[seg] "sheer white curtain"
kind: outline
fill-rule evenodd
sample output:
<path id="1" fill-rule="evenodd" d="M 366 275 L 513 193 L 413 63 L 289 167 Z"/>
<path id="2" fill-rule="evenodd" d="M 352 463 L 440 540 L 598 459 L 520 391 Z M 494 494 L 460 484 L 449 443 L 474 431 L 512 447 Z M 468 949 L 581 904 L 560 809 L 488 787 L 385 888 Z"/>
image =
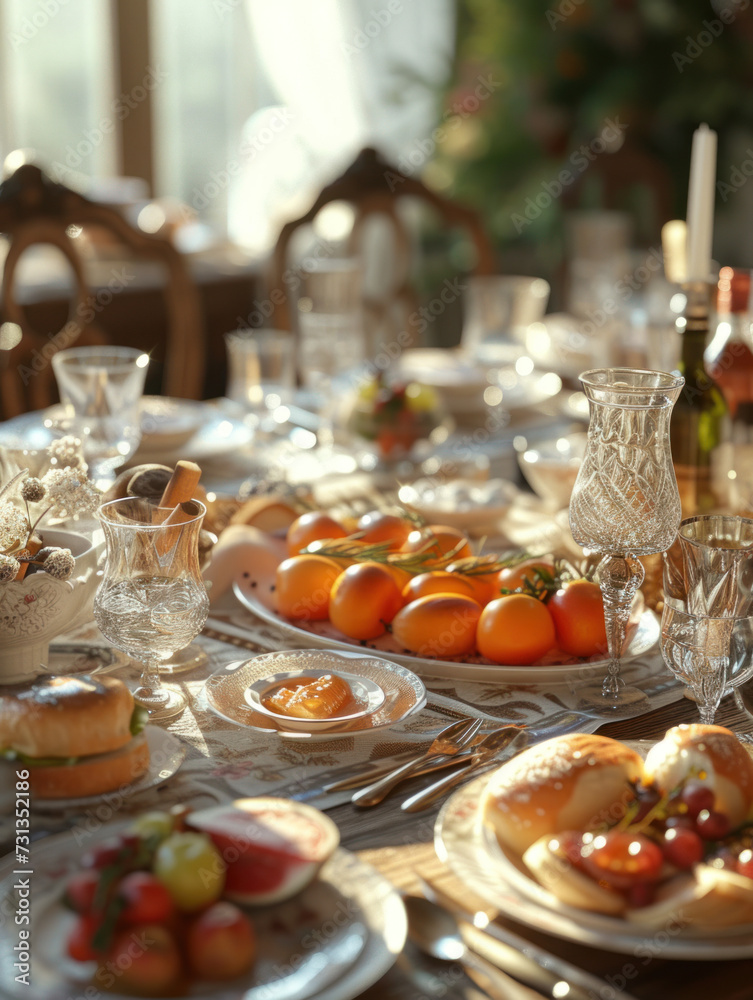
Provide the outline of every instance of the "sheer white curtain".
<path id="1" fill-rule="evenodd" d="M 320 188 L 344 169 L 362 147 L 372 144 L 396 164 L 429 136 L 438 119 L 442 89 L 450 72 L 454 46 L 455 9 L 453 0 L 291 0 L 278 4 L 264 0 L 245 0 L 251 36 L 249 57 L 257 66 L 257 91 L 263 105 L 245 124 L 241 143 L 242 165 L 229 188 L 229 236 L 260 253 L 269 250 L 283 222 L 306 210 Z"/>

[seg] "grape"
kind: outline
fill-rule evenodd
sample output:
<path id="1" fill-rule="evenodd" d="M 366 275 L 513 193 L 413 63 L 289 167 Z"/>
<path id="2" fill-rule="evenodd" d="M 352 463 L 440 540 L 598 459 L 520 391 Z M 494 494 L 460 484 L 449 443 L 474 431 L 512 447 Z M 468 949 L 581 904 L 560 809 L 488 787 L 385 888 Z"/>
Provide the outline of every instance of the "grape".
<path id="1" fill-rule="evenodd" d="M 174 817 L 165 812 L 153 811 L 142 814 L 134 820 L 130 827 L 133 832 L 145 839 L 153 837 L 163 840 L 174 830 Z"/>
<path id="2" fill-rule="evenodd" d="M 164 840 L 157 850 L 154 861 L 153 870 L 157 878 L 165 885 L 179 910 L 191 912 L 213 903 L 220 897 L 225 883 L 225 864 L 219 852 L 205 834 L 187 832 L 172 834 Z"/>
<path id="3" fill-rule="evenodd" d="M 675 815 L 667 818 L 665 822 L 666 829 L 686 829 L 695 831 L 696 824 L 694 819 L 687 815 Z"/>
<path id="4" fill-rule="evenodd" d="M 697 780 L 689 780 L 685 785 L 680 795 L 681 800 L 687 808 L 687 812 L 691 817 L 695 818 L 703 811 L 712 811 L 715 803 L 715 795 L 711 788 L 707 785 Z"/>
<path id="5" fill-rule="evenodd" d="M 683 870 L 691 868 L 703 858 L 703 845 L 700 836 L 692 830 L 682 826 L 676 826 L 667 829 L 662 847 L 664 858 L 675 867 Z"/>
<path id="6" fill-rule="evenodd" d="M 736 862 L 736 872 L 753 880 L 753 851 L 747 849 L 742 851 Z"/>
<path id="7" fill-rule="evenodd" d="M 730 821 L 726 815 L 715 810 L 703 809 L 698 815 L 696 821 L 696 828 L 701 837 L 707 840 L 713 840 L 722 838 L 730 831 L 731 827 Z"/>

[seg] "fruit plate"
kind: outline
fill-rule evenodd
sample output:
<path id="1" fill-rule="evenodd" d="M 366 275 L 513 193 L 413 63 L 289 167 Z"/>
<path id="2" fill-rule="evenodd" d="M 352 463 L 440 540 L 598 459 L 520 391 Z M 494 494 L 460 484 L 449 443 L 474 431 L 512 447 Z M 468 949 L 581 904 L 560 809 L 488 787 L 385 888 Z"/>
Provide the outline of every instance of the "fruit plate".
<path id="1" fill-rule="evenodd" d="M 150 762 L 148 770 L 135 782 L 127 786 L 122 786 L 110 793 L 106 793 L 108 800 L 116 799 L 122 804 L 142 792 L 160 785 L 173 776 L 179 769 L 186 755 L 187 747 L 177 736 L 157 726 L 147 725 L 145 732 L 150 754 Z M 104 795 L 86 797 L 47 799 L 34 798 L 34 812 L 59 812 L 65 809 L 95 806 L 103 800 Z M 5 792 L 7 784 L 9 800 L 11 793 L 10 787 L 15 780 L 16 764 L 4 765 L 0 803 L 5 803 Z"/>
<path id="2" fill-rule="evenodd" d="M 188 996 L 227 1000 L 351 1000 L 377 981 L 393 964 L 406 939 L 406 916 L 398 892 L 379 872 L 349 852 L 339 849 L 321 870 L 319 877 L 295 898 L 281 905 L 247 910 L 257 932 L 257 962 L 249 975 L 228 983 L 198 983 L 191 986 Z M 24 877 L 14 870 L 19 867 L 13 854 L 0 861 L 0 905 L 3 913 L 29 914 L 30 924 L 9 924 L 0 938 L 0 979 L 5 997 L 29 997 L 29 987 L 19 975 L 21 931 L 28 931 L 30 966 L 27 982 L 32 983 L 34 1000 L 68 1000 L 72 996 L 107 996 L 115 1000 L 123 997 L 113 976 L 97 979 L 92 963 L 76 963 L 66 957 L 64 943 L 73 915 L 59 903 L 61 879 L 78 869 L 83 850 L 123 829 L 125 823 L 110 823 L 91 834 L 81 828 L 33 843 L 28 873 L 34 888 L 28 910 L 14 884 Z"/>
<path id="3" fill-rule="evenodd" d="M 232 584 L 236 597 L 245 608 L 264 621 L 277 627 L 291 642 L 316 647 L 365 652 L 372 651 L 377 655 L 401 664 L 420 676 L 471 681 L 496 681 L 532 684 L 545 683 L 566 684 L 575 679 L 579 681 L 605 675 L 608 660 L 602 659 L 565 664 L 550 664 L 538 666 L 515 666 L 496 664 L 477 656 L 450 660 L 418 657 L 403 652 L 388 632 L 367 644 L 348 639 L 328 621 L 294 624 L 278 614 L 274 607 L 273 579 L 250 575 Z M 623 661 L 646 654 L 656 643 L 660 634 L 660 624 L 655 614 L 649 610 L 643 612 L 637 622 Z"/>
<path id="4" fill-rule="evenodd" d="M 435 828 L 435 846 L 438 855 L 470 889 L 512 919 L 540 931 L 581 944 L 644 958 L 673 958 L 689 960 L 725 960 L 748 958 L 753 954 L 753 928 L 722 928 L 717 935 L 690 931 L 682 927 L 682 919 L 671 919 L 658 931 L 631 924 L 626 920 L 577 909 L 561 903 L 550 893 L 527 876 L 506 857 L 482 822 L 480 802 L 488 777 L 483 776 L 466 784 L 447 801 L 438 816 Z"/>
<path id="5" fill-rule="evenodd" d="M 426 702 L 426 690 L 421 680 L 408 669 L 364 650 L 351 650 L 297 650 L 262 655 L 222 667 L 209 677 L 203 689 L 207 701 L 213 710 L 222 717 L 237 724 L 268 733 L 277 733 L 287 739 L 333 739 L 366 733 L 396 725 L 422 709 Z M 384 691 L 384 702 L 373 712 L 355 719 L 344 727 L 324 732 L 313 727 L 307 731 L 287 731 L 273 719 L 256 711 L 247 703 L 246 693 L 251 686 L 275 673 L 270 664 L 270 655 L 279 660 L 281 665 L 288 658 L 305 659 L 309 668 L 343 670 L 374 682 Z"/>

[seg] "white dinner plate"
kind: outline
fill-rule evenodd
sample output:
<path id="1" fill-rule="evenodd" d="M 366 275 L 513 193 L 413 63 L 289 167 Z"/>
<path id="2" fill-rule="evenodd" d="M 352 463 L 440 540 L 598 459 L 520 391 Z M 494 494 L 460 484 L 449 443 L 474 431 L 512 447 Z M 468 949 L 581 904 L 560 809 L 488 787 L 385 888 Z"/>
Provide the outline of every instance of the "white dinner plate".
<path id="1" fill-rule="evenodd" d="M 405 666 L 420 676 L 473 681 L 501 681 L 531 684 L 544 683 L 566 684 L 575 678 L 579 680 L 602 676 L 605 672 L 608 661 L 603 659 L 561 665 L 531 666 L 515 666 L 496 664 L 477 656 L 447 660 L 414 656 L 403 652 L 388 632 L 364 645 L 355 640 L 349 640 L 328 621 L 306 622 L 295 625 L 280 616 L 274 608 L 271 582 L 250 576 L 234 583 L 233 588 L 236 596 L 243 606 L 266 622 L 275 625 L 290 641 L 316 647 L 365 652 L 372 649 L 377 655 Z M 651 610 L 642 613 L 622 662 L 648 652 L 656 643 L 660 634 L 660 622 Z"/>
<path id="2" fill-rule="evenodd" d="M 347 663 L 347 672 L 359 675 L 377 684 L 386 695 L 380 707 L 370 714 L 360 716 L 341 728 L 324 732 L 315 728 L 308 731 L 287 730 L 273 719 L 256 711 L 247 703 L 246 696 L 249 687 L 270 675 L 269 656 L 286 654 L 263 654 L 244 661 L 235 662 L 222 667 L 209 677 L 202 689 L 210 706 L 222 717 L 236 724 L 272 734 L 277 733 L 286 739 L 327 740 L 351 737 L 396 725 L 422 709 L 426 702 L 426 690 L 421 680 L 407 668 L 383 658 L 374 656 L 367 650 L 351 650 L 330 650 L 334 668 L 341 667 L 344 659 Z M 314 655 L 314 651 L 306 650 L 303 654 Z M 298 656 L 302 651 L 294 651 Z"/>
<path id="3" fill-rule="evenodd" d="M 737 934 L 732 927 L 721 929 L 718 935 L 678 929 L 676 923 L 668 923 L 668 930 L 653 930 L 631 924 L 626 920 L 581 910 L 560 903 L 548 892 L 514 868 L 509 860 L 500 861 L 501 852 L 482 822 L 480 800 L 489 778 L 483 775 L 465 785 L 446 802 L 439 814 L 435 828 L 435 847 L 440 860 L 447 862 L 464 884 L 510 918 L 543 932 L 581 944 L 640 957 L 716 960 L 750 958 L 753 953 L 753 933 L 750 926 Z M 521 887 L 523 878 L 530 884 Z"/>
<path id="4" fill-rule="evenodd" d="M 143 791 L 159 786 L 170 778 L 177 772 L 186 756 L 187 747 L 178 737 L 156 725 L 146 725 L 145 732 L 150 754 L 150 763 L 147 772 L 130 785 L 118 789 L 117 794 L 124 800 L 129 800 Z M 50 799 L 34 798 L 34 810 L 38 812 L 53 812 L 71 808 L 83 808 L 99 804 L 104 796 L 98 795 L 90 797 Z"/>
<path id="5" fill-rule="evenodd" d="M 407 930 L 404 907 L 396 890 L 379 872 L 349 852 L 339 849 L 322 869 L 317 879 L 292 900 L 280 905 L 247 910 L 258 934 L 257 963 L 248 975 L 230 984 L 204 983 L 193 986 L 189 996 L 231 1000 L 351 1000 L 373 984 L 391 967 L 404 944 Z M 31 849 L 32 904 L 30 908 L 31 973 L 33 1000 L 67 1000 L 72 996 L 84 996 L 92 981 L 93 965 L 70 961 L 65 954 L 65 935 L 74 917 L 60 902 L 62 879 L 78 869 L 82 853 L 98 841 L 122 830 L 127 823 L 102 824 L 93 835 L 81 828 L 35 842 Z M 0 978 L 5 996 L 30 997 L 29 986 L 15 981 L 20 927 L 9 923 L 0 937 Z M 20 898 L 14 885 L 21 877 L 13 870 L 19 867 L 13 854 L 0 861 L 0 906 L 5 914 L 20 912 Z M 122 1000 L 122 993 L 102 992 L 113 1000 Z"/>
<path id="6" fill-rule="evenodd" d="M 154 400 L 163 397 L 144 397 L 140 404 L 142 431 L 146 432 L 136 452 L 129 461 L 131 465 L 147 463 L 169 464 L 181 458 L 196 461 L 228 453 L 249 443 L 253 435 L 252 428 L 222 405 L 207 402 L 178 400 L 165 397 L 163 402 L 175 407 L 175 420 L 170 431 L 169 406 L 165 411 L 165 421 L 161 432 L 154 420 Z M 0 444 L 14 451 L 42 451 L 59 436 L 55 429 L 55 422 L 64 410 L 58 405 L 43 410 L 26 413 L 0 424 Z M 194 424 L 193 430 L 187 434 L 186 421 Z"/>

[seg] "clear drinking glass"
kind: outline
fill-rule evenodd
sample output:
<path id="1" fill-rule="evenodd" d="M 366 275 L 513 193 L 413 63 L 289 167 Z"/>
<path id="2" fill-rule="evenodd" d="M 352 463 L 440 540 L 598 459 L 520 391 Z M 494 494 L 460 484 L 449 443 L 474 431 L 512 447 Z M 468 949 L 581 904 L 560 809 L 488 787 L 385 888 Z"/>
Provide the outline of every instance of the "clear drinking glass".
<path id="1" fill-rule="evenodd" d="M 199 567 L 198 550 L 199 533 L 206 509 L 199 501 L 191 501 L 174 509 L 156 507 L 141 499 L 128 498 L 104 504 L 98 511 L 106 542 L 106 561 L 103 578 L 94 600 L 94 618 L 105 637 L 133 658 L 144 662 L 140 687 L 133 692 L 135 700 L 148 710 L 151 718 L 157 720 L 171 717 L 185 708 L 186 700 L 182 694 L 161 687 L 158 665 L 189 644 L 202 629 L 208 614 L 208 598 Z"/>
<path id="2" fill-rule="evenodd" d="M 589 402 L 590 418 L 586 450 L 571 497 L 569 511 L 571 531 L 576 542 L 586 549 L 604 554 L 597 572 L 603 597 L 609 653 L 608 672 L 601 688 L 586 688 L 580 691 L 583 703 L 609 709 L 616 714 L 634 714 L 649 705 L 642 691 L 627 687 L 620 675 L 620 662 L 633 598 L 644 580 L 644 569 L 637 556 L 666 551 L 674 541 L 681 518 L 680 500 L 671 458 L 669 425 L 672 408 L 684 383 L 683 377 L 661 372 L 617 368 L 588 371 L 579 377 Z"/>
<path id="3" fill-rule="evenodd" d="M 710 514 L 682 520 L 674 545 L 663 556 L 663 574 L 665 605 L 662 620 L 662 652 L 667 666 L 689 688 L 697 702 L 702 723 L 711 724 L 723 694 L 749 680 L 753 673 L 753 520 L 730 515 Z"/>
<path id="4" fill-rule="evenodd" d="M 84 459 L 89 467 L 89 476 L 93 481 L 107 484 L 113 481 L 116 471 L 136 450 L 141 438 L 139 403 L 143 391 L 149 356 L 136 349 L 107 345 L 73 348 L 56 353 L 51 360 L 61 399 L 67 411 L 60 426 L 82 438 Z"/>
<path id="5" fill-rule="evenodd" d="M 520 356 L 523 336 L 528 326 L 542 318 L 546 311 L 550 293 L 550 285 L 543 278 L 505 275 L 487 275 L 468 277 L 464 298 L 464 318 L 461 342 L 461 348 L 480 364 L 494 365 L 515 363 Z"/>
<path id="6" fill-rule="evenodd" d="M 333 378 L 355 369 L 365 361 L 367 353 L 362 305 L 362 272 L 360 262 L 354 258 L 314 260 L 301 269 L 301 286 L 297 304 L 297 320 L 300 339 L 299 345 L 298 368 L 302 385 L 316 396 L 320 407 L 327 402 Z"/>
<path id="7" fill-rule="evenodd" d="M 266 328 L 239 330 L 224 334 L 228 361 L 228 376 L 226 396 L 247 410 L 262 416 L 290 402 L 295 385 L 295 337 L 288 331 Z"/>

